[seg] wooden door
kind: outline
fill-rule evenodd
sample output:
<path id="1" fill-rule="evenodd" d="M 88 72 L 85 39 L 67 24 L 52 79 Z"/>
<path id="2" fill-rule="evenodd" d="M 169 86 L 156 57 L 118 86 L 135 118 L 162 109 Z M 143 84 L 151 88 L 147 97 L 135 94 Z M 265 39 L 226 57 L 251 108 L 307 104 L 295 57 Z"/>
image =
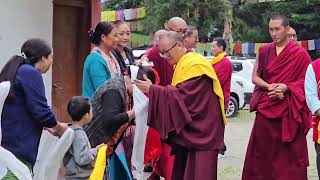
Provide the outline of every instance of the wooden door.
<path id="1" fill-rule="evenodd" d="M 52 91 L 52 106 L 58 120 L 62 122 L 70 122 L 71 120 L 68 115 L 67 110 L 67 104 L 71 97 L 73 96 L 82 94 L 82 68 L 85 59 L 90 50 L 89 38 L 87 33 L 91 25 L 90 8 L 91 8 L 89 0 L 53 0 L 53 51 L 54 57 L 53 68 Z"/>

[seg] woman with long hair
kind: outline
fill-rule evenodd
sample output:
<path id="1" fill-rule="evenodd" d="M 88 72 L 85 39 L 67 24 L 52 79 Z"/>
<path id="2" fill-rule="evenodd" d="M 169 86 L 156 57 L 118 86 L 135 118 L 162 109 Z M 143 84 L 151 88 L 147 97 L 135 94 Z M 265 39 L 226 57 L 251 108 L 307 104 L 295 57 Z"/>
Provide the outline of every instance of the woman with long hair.
<path id="1" fill-rule="evenodd" d="M 46 73 L 52 64 L 53 60 L 51 47 L 43 40 L 39 39 L 28 39 L 22 46 L 20 54 L 12 57 L 3 68 L 0 74 L 0 83 L 2 82 L 9 81 L 11 85 L 8 97 L 6 99 L 3 107 L 1 124 L 2 136 L 1 146 L 12 153 L 32 170 L 36 160 L 41 135 L 44 128 L 53 128 L 49 131 L 54 131 L 61 136 L 67 128 L 67 125 L 57 121 L 50 107 L 48 106 L 45 94 L 45 88 L 42 76 L 41 74 Z"/>

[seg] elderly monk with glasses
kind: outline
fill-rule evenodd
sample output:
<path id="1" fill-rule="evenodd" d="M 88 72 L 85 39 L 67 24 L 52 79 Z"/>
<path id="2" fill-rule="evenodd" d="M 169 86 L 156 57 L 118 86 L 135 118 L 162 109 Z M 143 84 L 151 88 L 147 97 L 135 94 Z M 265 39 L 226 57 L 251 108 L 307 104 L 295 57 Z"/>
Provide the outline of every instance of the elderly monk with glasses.
<path id="1" fill-rule="evenodd" d="M 159 54 L 170 64 L 175 66 L 171 85 L 164 86 L 152 85 L 151 81 L 145 76 L 145 81 L 137 80 L 133 82 L 145 93 L 149 93 L 149 110 L 148 125 L 158 131 L 162 140 L 166 141 L 172 147 L 172 152 L 175 156 L 171 180 L 217 180 L 217 162 L 218 150 L 223 148 L 224 128 L 226 121 L 224 114 L 224 101 L 222 89 L 216 74 L 212 66 L 202 55 L 188 51 L 184 44 L 184 39 L 180 33 L 170 31 L 159 41 Z"/>

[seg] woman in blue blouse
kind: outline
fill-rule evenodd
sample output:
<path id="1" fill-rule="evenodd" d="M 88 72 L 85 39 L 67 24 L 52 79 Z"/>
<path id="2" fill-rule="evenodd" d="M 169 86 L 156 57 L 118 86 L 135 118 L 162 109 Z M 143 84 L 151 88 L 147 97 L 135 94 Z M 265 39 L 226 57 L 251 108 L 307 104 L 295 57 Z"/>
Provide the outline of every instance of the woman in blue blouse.
<path id="1" fill-rule="evenodd" d="M 83 95 L 91 99 L 97 88 L 112 77 L 119 75 L 121 75 L 120 67 L 116 59 L 111 52 L 114 47 L 115 42 L 117 34 L 116 28 L 113 24 L 104 22 L 99 22 L 94 31 L 90 31 L 91 43 L 95 45 L 91 52 L 87 57 L 84 64 L 83 72 L 83 76 L 82 89 Z"/>
<path id="2" fill-rule="evenodd" d="M 53 61 L 52 56 L 52 49 L 46 42 L 40 39 L 30 39 L 23 44 L 20 55 L 13 56 L 7 63 L 2 70 L 0 74 L 0 82 L 9 81 L 11 82 L 10 91 L 3 108 L 1 125 L 2 131 L 2 139 L 1 146 L 11 152 L 31 169 L 35 163 L 37 155 L 40 138 L 43 128 L 52 128 L 58 135 L 62 135 L 67 128 L 67 124 L 59 123 L 56 119 L 54 114 L 48 105 L 45 93 L 45 89 L 42 74 L 46 73 L 50 67 Z"/>

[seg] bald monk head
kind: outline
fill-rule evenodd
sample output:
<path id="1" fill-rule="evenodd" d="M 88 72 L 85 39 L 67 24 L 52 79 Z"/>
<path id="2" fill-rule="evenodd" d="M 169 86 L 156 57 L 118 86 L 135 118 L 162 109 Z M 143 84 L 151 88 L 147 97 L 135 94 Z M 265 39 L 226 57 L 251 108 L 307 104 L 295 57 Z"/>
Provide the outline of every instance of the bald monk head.
<path id="1" fill-rule="evenodd" d="M 178 17 L 174 17 L 172 18 L 167 22 L 166 26 L 166 30 L 170 31 L 183 32 L 187 31 L 188 26 L 187 25 L 187 24 L 182 18 Z"/>
<path id="2" fill-rule="evenodd" d="M 153 43 L 154 45 L 158 45 L 160 39 L 164 36 L 167 31 L 162 29 L 157 31 L 156 31 L 153 38 Z"/>
<path id="3" fill-rule="evenodd" d="M 289 38 L 295 41 L 297 41 L 297 35 L 295 30 L 291 27 L 290 28 L 288 35 Z"/>

